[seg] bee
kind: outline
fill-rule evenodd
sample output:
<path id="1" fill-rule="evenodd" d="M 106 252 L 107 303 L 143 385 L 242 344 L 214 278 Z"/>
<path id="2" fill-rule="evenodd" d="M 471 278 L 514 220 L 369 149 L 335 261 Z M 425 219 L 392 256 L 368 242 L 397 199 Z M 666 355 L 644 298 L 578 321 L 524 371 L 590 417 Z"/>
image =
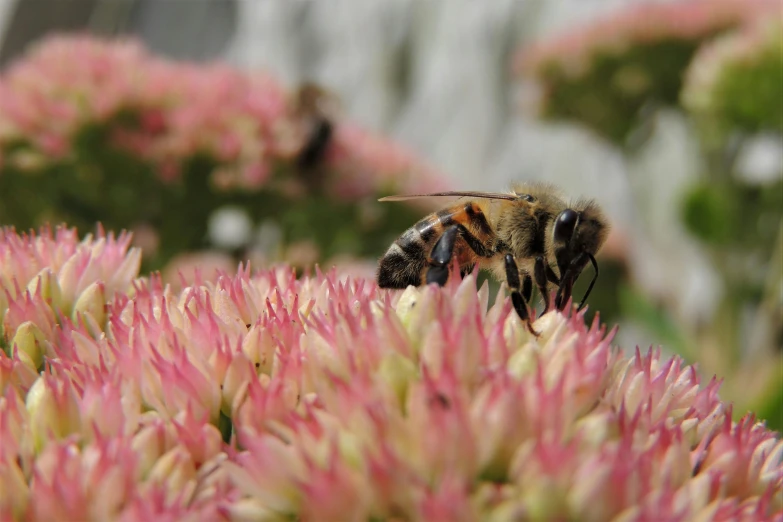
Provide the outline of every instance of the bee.
<path id="1" fill-rule="evenodd" d="M 448 196 L 461 198 L 457 202 L 423 218 L 402 234 L 390 247 L 378 263 L 377 282 L 381 288 L 403 288 L 433 283 L 443 286 L 449 278 L 449 267 L 455 259 L 463 276 L 475 267 L 490 269 L 499 280 L 505 280 L 509 288 L 514 309 L 533 334 L 529 308 L 534 282 L 544 303 L 544 312 L 550 309 L 550 293 L 555 291 L 555 307 L 561 311 L 570 299 L 575 282 L 589 261 L 594 269 L 594 275 L 578 309 L 583 307 L 598 277 L 598 265 L 594 257 L 608 236 L 609 225 L 600 207 L 592 200 L 578 200 L 569 204 L 554 186 L 546 184 L 516 185 L 510 193 L 456 192 L 384 197 L 378 201 L 397 201 L 423 197 Z"/>
<path id="2" fill-rule="evenodd" d="M 308 174 L 320 163 L 330 145 L 334 132 L 337 100 L 335 96 L 314 83 L 303 83 L 296 92 L 295 109 L 295 114 L 302 126 L 305 138 L 296 158 L 297 166 L 304 172 Z"/>

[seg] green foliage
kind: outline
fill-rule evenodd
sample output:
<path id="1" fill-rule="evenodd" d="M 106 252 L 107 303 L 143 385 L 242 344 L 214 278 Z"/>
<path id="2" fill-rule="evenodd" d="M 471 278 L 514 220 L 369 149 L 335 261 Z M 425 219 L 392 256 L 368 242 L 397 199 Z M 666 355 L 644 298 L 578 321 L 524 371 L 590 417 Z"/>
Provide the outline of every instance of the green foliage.
<path id="1" fill-rule="evenodd" d="M 718 244 L 726 244 L 732 241 L 742 229 L 741 224 L 736 218 L 740 205 L 732 193 L 724 187 L 702 184 L 693 188 L 684 201 L 683 217 L 685 224 L 692 233 L 707 243 Z"/>
<path id="2" fill-rule="evenodd" d="M 660 343 L 679 355 L 691 360 L 694 355 L 689 348 L 689 344 L 678 326 L 666 309 L 652 301 L 648 295 L 638 289 L 624 283 L 618 287 L 619 304 L 624 316 L 635 321 L 655 335 L 655 339 L 660 339 Z"/>
<path id="3" fill-rule="evenodd" d="M 778 382 L 773 382 L 767 391 L 767 396 L 762 398 L 756 410 L 757 414 L 760 419 L 765 420 L 768 427 L 779 432 L 783 431 L 783 389 Z"/>
<path id="4" fill-rule="evenodd" d="M 600 315 L 601 321 L 607 324 L 613 324 L 619 321 L 622 315 L 620 288 L 628 277 L 626 264 L 611 259 L 599 258 L 598 262 L 600 272 L 597 282 L 586 303 L 587 310 L 585 316 L 587 322 L 591 323 L 596 315 Z M 577 305 L 582 300 L 593 276 L 592 266 L 588 265 L 578 279 L 573 290 L 573 299 Z"/>
<path id="5" fill-rule="evenodd" d="M 231 438 L 234 433 L 234 428 L 233 424 L 232 419 L 228 416 L 222 411 L 220 411 L 218 422 L 218 428 L 221 434 L 221 437 L 224 443 L 229 444 L 231 443 Z"/>
<path id="6" fill-rule="evenodd" d="M 783 189 L 783 180 L 765 186 L 749 185 L 733 179 L 723 181 L 719 180 L 705 181 L 693 187 L 687 195 L 683 204 L 683 220 L 689 231 L 708 245 L 761 250 L 761 254 L 766 257 L 770 256 L 769 248 L 773 243 L 779 226 Z"/>
<path id="7" fill-rule="evenodd" d="M 769 130 L 783 132 L 783 52 L 783 45 L 764 50 L 763 54 L 749 63 L 743 62 L 731 64 L 722 72 L 721 80 L 715 87 L 713 98 L 715 102 L 713 109 L 715 117 L 720 119 L 722 124 L 728 129 L 738 129 L 751 133 Z"/>
<path id="8" fill-rule="evenodd" d="M 8 339 L 6 339 L 5 333 L 2 324 L 0 324 L 0 350 L 7 355 L 5 356 L 11 357 L 12 353 L 11 352 L 12 348 Z"/>
<path id="9" fill-rule="evenodd" d="M 621 53 L 604 52 L 591 57 L 592 61 L 586 68 L 585 73 L 575 77 L 553 64 L 542 73 L 547 95 L 543 116 L 551 119 L 576 121 L 588 127 L 606 139 L 620 146 L 625 146 L 631 133 L 644 121 L 645 115 L 644 107 L 654 105 L 676 105 L 682 84 L 682 74 L 696 51 L 698 42 L 672 39 L 654 42 L 647 45 L 636 45 Z"/>
<path id="10" fill-rule="evenodd" d="M 681 97 L 683 106 L 693 115 L 705 140 L 709 142 L 724 140 L 736 133 L 751 134 L 759 132 L 783 132 L 783 43 L 783 27 L 780 20 L 761 20 L 742 30 L 723 37 L 712 43 L 694 59 Z"/>
<path id="11" fill-rule="evenodd" d="M 85 127 L 78 135 L 73 151 L 62 160 L 46 162 L 39 170 L 23 171 L 8 163 L 0 173 L 0 223 L 16 226 L 20 230 L 36 228 L 47 222 L 54 224 L 64 222 L 83 231 L 92 231 L 99 221 L 105 229 L 117 231 L 142 224 L 154 228 L 160 239 L 156 255 L 145 255 L 144 270 L 159 270 L 174 256 L 181 253 L 213 247 L 208 241 L 207 228 L 209 216 L 215 209 L 229 205 L 243 209 L 255 224 L 271 220 L 281 227 L 283 244 L 305 240 L 312 242 L 319 249 L 321 261 L 340 254 L 368 257 L 379 256 L 390 243 L 422 214 L 403 204 L 379 204 L 374 196 L 361 201 L 341 201 L 318 189 L 292 198 L 274 188 L 277 182 L 299 175 L 291 165 L 277 164 L 268 183 L 257 190 L 218 190 L 210 181 L 212 173 L 220 165 L 206 155 L 194 156 L 184 164 L 181 177 L 177 181 L 162 182 L 155 166 L 123 150 L 113 147 L 109 137 L 117 125 L 127 125 L 127 118 L 116 118 L 109 124 Z M 25 144 L 19 143 L 16 150 L 25 150 Z"/>

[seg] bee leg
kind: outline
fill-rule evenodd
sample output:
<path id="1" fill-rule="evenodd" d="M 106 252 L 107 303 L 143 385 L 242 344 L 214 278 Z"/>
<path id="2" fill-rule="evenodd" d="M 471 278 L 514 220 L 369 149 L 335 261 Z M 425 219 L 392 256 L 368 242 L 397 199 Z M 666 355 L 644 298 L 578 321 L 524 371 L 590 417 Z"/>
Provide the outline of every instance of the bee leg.
<path id="1" fill-rule="evenodd" d="M 428 262 L 430 266 L 427 272 L 426 279 L 426 284 L 436 283 L 440 286 L 444 286 L 448 280 L 449 272 L 448 266 L 452 258 L 455 245 L 459 230 L 459 226 L 455 225 L 447 228 L 443 233 L 434 246 L 430 254 Z"/>
<path id="2" fill-rule="evenodd" d="M 522 280 L 521 294 L 523 298 L 526 303 L 530 303 L 532 297 L 533 287 L 533 282 L 530 276 L 524 273 Z"/>
<path id="3" fill-rule="evenodd" d="M 562 310 L 568 300 L 572 295 L 573 285 L 581 273 L 584 265 L 588 259 L 592 262 L 596 270 L 596 274 L 591 282 L 585 297 L 580 304 L 579 310 L 584 305 L 584 301 L 589 294 L 597 277 L 597 264 L 591 255 L 582 252 L 572 260 L 561 278 L 556 298 L 555 305 L 558 310 Z"/>
<path id="4" fill-rule="evenodd" d="M 581 301 L 577 311 L 581 310 L 584 306 L 587 299 L 591 292 L 596 281 L 598 277 L 599 271 L 597 263 L 593 255 L 586 253 L 594 269 L 594 275 Z"/>
<path id="5" fill-rule="evenodd" d="M 534 270 L 534 276 L 536 285 L 544 303 L 544 308 L 542 312 L 542 315 L 548 311 L 550 307 L 550 298 L 547 286 L 547 267 L 551 271 L 542 256 L 538 256 L 535 261 Z"/>
<path id="6" fill-rule="evenodd" d="M 519 275 L 519 270 L 511 254 L 505 254 L 505 261 L 506 280 L 511 292 L 512 303 L 517 313 L 525 324 L 527 328 L 534 336 L 538 337 L 540 333 L 535 331 L 532 326 L 528 310 L 528 306 L 520 290 L 521 285 Z M 529 276 L 525 276 L 526 282 L 525 287 L 522 288 L 522 292 L 532 295 L 532 283 Z"/>
<path id="7" fill-rule="evenodd" d="M 560 284 L 560 279 L 557 274 L 553 271 L 550 265 L 545 262 L 546 277 L 548 281 L 554 284 L 559 286 Z"/>

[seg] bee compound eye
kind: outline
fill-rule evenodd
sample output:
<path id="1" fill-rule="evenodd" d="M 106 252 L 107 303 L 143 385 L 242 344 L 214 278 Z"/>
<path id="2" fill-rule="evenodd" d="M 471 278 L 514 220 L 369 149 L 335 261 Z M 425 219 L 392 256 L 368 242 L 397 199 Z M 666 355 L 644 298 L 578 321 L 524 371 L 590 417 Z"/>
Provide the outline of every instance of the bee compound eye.
<path id="1" fill-rule="evenodd" d="M 566 209 L 559 214 L 555 222 L 553 232 L 555 241 L 560 242 L 569 242 L 574 233 L 578 219 L 578 213 L 571 209 Z"/>

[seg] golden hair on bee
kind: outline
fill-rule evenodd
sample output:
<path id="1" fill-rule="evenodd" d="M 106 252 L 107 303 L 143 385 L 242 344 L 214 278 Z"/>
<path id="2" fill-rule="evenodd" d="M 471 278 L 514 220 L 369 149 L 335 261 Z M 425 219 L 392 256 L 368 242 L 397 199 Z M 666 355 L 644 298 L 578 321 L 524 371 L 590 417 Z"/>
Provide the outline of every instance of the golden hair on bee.
<path id="1" fill-rule="evenodd" d="M 387 197 L 379 201 L 394 201 L 425 197 L 445 197 L 460 198 L 455 202 L 423 218 L 402 234 L 389 248 L 379 262 L 377 281 L 381 288 L 402 288 L 430 283 L 444 285 L 449 277 L 449 266 L 455 258 L 462 274 L 476 267 L 492 270 L 498 278 L 507 282 L 515 309 L 531 330 L 528 307 L 535 283 L 544 302 L 544 310 L 550 309 L 550 292 L 556 290 L 555 306 L 561 311 L 570 298 L 574 283 L 589 262 L 593 265 L 595 273 L 580 308 L 592 289 L 598 274 L 595 256 L 608 236 L 609 225 L 596 201 L 580 199 L 570 204 L 558 188 L 550 184 L 528 183 L 516 185 L 510 193 L 494 193 L 466 191 Z"/>

